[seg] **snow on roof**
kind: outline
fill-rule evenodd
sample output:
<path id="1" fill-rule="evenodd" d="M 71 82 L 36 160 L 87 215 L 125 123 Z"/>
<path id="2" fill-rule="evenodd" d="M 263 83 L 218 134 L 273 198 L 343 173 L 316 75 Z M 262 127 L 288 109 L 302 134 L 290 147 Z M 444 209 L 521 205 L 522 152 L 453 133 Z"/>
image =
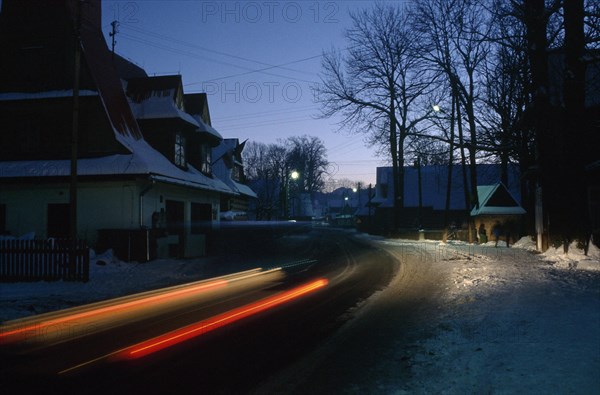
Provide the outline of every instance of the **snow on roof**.
<path id="1" fill-rule="evenodd" d="M 27 100 L 46 99 L 51 98 L 58 98 L 73 97 L 73 90 L 52 90 L 54 91 L 32 92 L 14 92 L 0 93 L 0 101 L 4 101 Z M 96 91 L 92 90 L 79 90 L 79 96 L 97 96 L 100 94 Z"/>
<path id="2" fill-rule="evenodd" d="M 200 115 L 192 115 L 192 116 L 198 124 L 199 126 L 198 131 L 202 133 L 207 133 L 215 137 L 220 141 L 224 140 L 223 139 L 222 135 L 215 129 L 210 125 L 206 123 L 201 119 Z"/>
<path id="3" fill-rule="evenodd" d="M 181 119 L 195 127 L 200 128 L 198 121 L 193 116 L 178 108 L 173 100 L 172 96 L 163 96 L 153 95 L 139 102 L 130 101 L 130 105 L 135 118 L 139 120 L 142 119 L 146 120 L 151 119 L 170 119 L 177 118 Z"/>
<path id="4" fill-rule="evenodd" d="M 215 176 L 232 190 L 238 194 L 244 195 L 249 197 L 256 198 L 257 194 L 248 186 L 235 181 L 231 177 L 231 170 L 226 167 L 222 160 L 221 160 L 213 165 L 213 173 Z"/>
<path id="5" fill-rule="evenodd" d="M 448 166 L 442 165 L 421 166 L 421 190 L 423 207 L 432 207 L 436 210 L 444 210 L 446 202 L 446 193 L 448 181 Z M 379 203 L 381 207 L 393 207 L 394 187 L 391 167 L 377 167 L 377 196 L 372 199 L 372 203 Z M 411 166 L 404 166 L 404 207 L 419 207 L 418 169 Z M 465 210 L 465 203 L 462 165 L 454 165 L 452 169 L 452 181 L 450 209 L 455 210 Z M 501 178 L 501 167 L 497 164 L 477 164 L 477 175 L 478 183 L 487 185 L 499 182 Z M 519 170 L 517 166 L 510 164 L 508 168 L 508 188 L 515 199 L 519 203 L 520 195 Z M 387 185 L 387 197 L 381 196 L 383 185 Z M 467 186 L 469 185 L 468 168 L 467 169 Z"/>
<path id="6" fill-rule="evenodd" d="M 216 162 L 222 158 L 225 154 L 229 153 L 233 153 L 233 151 L 240 141 L 237 139 L 228 138 L 222 140 L 220 144 L 212 149 L 213 159 Z"/>
<path id="7" fill-rule="evenodd" d="M 142 139 L 136 140 L 132 137 L 127 137 L 120 135 L 119 141 L 130 150 L 133 154 L 118 154 L 95 158 L 78 159 L 78 175 L 83 176 L 110 175 L 144 175 L 160 181 L 231 194 L 237 193 L 218 179 L 206 176 L 196 169 L 190 166 L 187 171 L 176 166 Z M 34 161 L 0 161 L 0 178 L 35 177 L 64 177 L 70 175 L 70 160 L 36 160 Z"/>
<path id="8" fill-rule="evenodd" d="M 219 179 L 227 185 L 233 190 L 238 193 L 249 197 L 256 198 L 257 194 L 248 186 L 240 183 L 232 179 L 231 176 L 232 171 L 225 162 L 224 154 L 230 151 L 225 151 L 213 164 L 213 174 Z M 213 147 L 213 155 L 215 155 L 215 151 L 220 152 L 224 152 L 221 150 L 217 150 Z M 222 143 L 218 148 L 223 148 L 226 144 Z"/>
<path id="9" fill-rule="evenodd" d="M 478 198 L 479 202 L 479 207 L 474 207 L 471 211 L 471 216 L 484 215 L 519 215 L 527 213 L 517 202 L 505 186 L 501 182 L 493 185 L 481 185 L 477 187 Z"/>
<path id="10" fill-rule="evenodd" d="M 240 194 L 255 198 L 257 197 L 257 195 L 249 186 L 236 182 L 237 181 L 232 180 L 232 182 L 234 186 Z"/>
<path id="11" fill-rule="evenodd" d="M 151 174 L 168 178 L 172 181 L 181 185 L 200 186 L 215 191 L 235 194 L 235 191 L 216 178 L 212 178 L 205 175 L 193 167 L 188 165 L 189 170 L 186 171 L 176 166 L 165 157 L 153 148 L 143 139 L 137 140 L 130 138 L 122 137 L 120 139 L 123 144 L 127 144 L 133 152 L 132 162 L 129 167 L 141 166 L 139 167 L 146 171 L 142 174 Z"/>

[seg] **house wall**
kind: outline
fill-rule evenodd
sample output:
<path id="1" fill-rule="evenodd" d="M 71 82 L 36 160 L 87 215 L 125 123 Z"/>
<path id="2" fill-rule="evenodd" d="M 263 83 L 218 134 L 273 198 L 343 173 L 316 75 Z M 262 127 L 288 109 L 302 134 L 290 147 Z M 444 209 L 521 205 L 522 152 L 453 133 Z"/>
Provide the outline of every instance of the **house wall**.
<path id="1" fill-rule="evenodd" d="M 138 217 L 136 213 L 137 186 L 134 181 L 124 182 L 81 183 L 78 187 L 78 237 L 86 239 L 92 246 L 97 241 L 97 229 L 110 228 L 130 228 L 136 226 Z M 66 182 L 49 185 L 13 184 L 3 185 L 0 194 L 0 203 L 6 204 L 6 215 L 7 229 L 13 236 L 20 236 L 29 232 L 34 232 L 37 238 L 47 238 L 48 204 L 69 204 L 69 186 Z"/>
<path id="2" fill-rule="evenodd" d="M 217 229 L 219 226 L 219 201 L 220 197 L 218 193 L 206 191 L 189 189 L 174 185 L 162 183 L 157 183 L 148 190 L 143 199 L 143 224 L 148 227 L 152 227 L 152 215 L 156 212 L 161 222 L 158 227 L 166 228 L 166 204 L 167 200 L 183 202 L 184 210 L 184 222 L 182 231 L 183 241 L 183 245 L 181 249 L 183 257 L 202 256 L 206 254 L 206 234 L 192 234 L 191 211 L 192 203 L 209 204 L 212 208 L 212 218 L 211 229 Z M 170 234 L 160 238 L 158 242 L 158 257 L 167 257 L 169 254 L 169 244 L 180 243 L 179 236 Z M 149 184 L 145 186 L 147 188 Z"/>
<path id="3" fill-rule="evenodd" d="M 140 229 L 140 225 L 151 229 L 153 213 L 164 213 L 167 200 L 182 201 L 184 208 L 183 241 L 181 247 L 182 255 L 188 257 L 205 255 L 206 234 L 191 234 L 191 203 L 210 204 L 213 210 L 211 228 L 217 228 L 219 223 L 219 193 L 188 188 L 162 183 L 152 184 L 148 181 L 131 181 L 80 182 L 78 188 L 78 237 L 85 239 L 93 248 L 98 240 L 98 229 Z M 46 238 L 48 223 L 48 204 L 67 204 L 69 200 L 69 186 L 66 182 L 54 184 L 6 184 L 0 190 L 0 203 L 6 207 L 6 230 L 12 235 L 18 237 L 34 231 L 36 238 Z M 165 235 L 159 244 L 159 257 L 168 257 L 168 242 L 181 242 L 172 235 Z M 139 198 L 142 191 L 146 191 L 142 199 Z M 140 213 L 140 201 L 143 207 Z M 140 214 L 142 214 L 142 221 L 140 224 Z"/>

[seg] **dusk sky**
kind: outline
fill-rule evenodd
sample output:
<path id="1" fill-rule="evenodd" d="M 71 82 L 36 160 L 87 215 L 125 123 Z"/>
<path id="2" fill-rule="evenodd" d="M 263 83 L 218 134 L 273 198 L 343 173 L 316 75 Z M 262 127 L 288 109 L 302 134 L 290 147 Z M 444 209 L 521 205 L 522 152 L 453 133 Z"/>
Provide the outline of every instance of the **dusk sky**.
<path id="1" fill-rule="evenodd" d="M 209 96 L 209 104 L 213 126 L 225 137 L 267 143 L 273 143 L 290 136 L 313 135 L 322 139 L 327 149 L 333 178 L 375 183 L 376 166 L 386 165 L 384 158 L 376 157 L 375 151 L 364 144 L 364 135 L 351 135 L 339 131 L 338 119 L 316 119 L 321 109 L 314 99 L 311 87 L 320 81 L 322 51 L 345 48 L 344 31 L 351 25 L 349 11 L 373 6 L 371 1 L 269 1 L 265 2 L 227 1 L 145 1 L 103 1 L 103 29 L 109 48 L 111 44 L 111 21 L 118 21 L 116 52 L 144 68 L 149 75 L 182 74 L 185 93 L 206 92 Z"/>

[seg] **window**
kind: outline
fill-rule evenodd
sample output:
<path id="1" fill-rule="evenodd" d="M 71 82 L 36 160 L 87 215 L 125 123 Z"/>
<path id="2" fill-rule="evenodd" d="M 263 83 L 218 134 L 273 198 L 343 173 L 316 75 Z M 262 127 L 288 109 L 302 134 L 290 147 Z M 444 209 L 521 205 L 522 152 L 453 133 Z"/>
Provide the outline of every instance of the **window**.
<path id="1" fill-rule="evenodd" d="M 207 175 L 211 175 L 212 171 L 212 167 L 211 148 L 207 145 L 204 144 L 200 146 L 200 154 L 201 172 Z"/>
<path id="2" fill-rule="evenodd" d="M 191 203 L 191 234 L 201 234 L 211 229 L 212 211 L 212 205 L 210 204 Z"/>
<path id="3" fill-rule="evenodd" d="M 175 143 L 174 162 L 177 166 L 184 167 L 186 166 L 185 147 L 185 137 L 178 133 L 175 136 Z"/>

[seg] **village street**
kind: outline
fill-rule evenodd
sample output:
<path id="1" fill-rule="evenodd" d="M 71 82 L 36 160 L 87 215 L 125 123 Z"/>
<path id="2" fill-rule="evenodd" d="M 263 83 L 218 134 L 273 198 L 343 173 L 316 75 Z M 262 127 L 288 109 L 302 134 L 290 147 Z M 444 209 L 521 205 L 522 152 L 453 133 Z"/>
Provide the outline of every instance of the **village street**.
<path id="1" fill-rule="evenodd" d="M 73 342 L 62 343 L 69 352 L 60 354 L 58 365 L 47 366 L 44 374 L 18 369 L 19 381 L 5 373 L 1 378 L 6 389 L 10 383 L 21 389 L 23 376 L 35 379 L 34 391 L 50 383 L 60 389 L 81 390 L 83 383 L 90 394 L 110 390 L 124 393 L 138 387 L 155 394 L 168 389 L 181 393 L 202 389 L 208 393 L 246 392 L 265 393 L 475 393 L 495 391 L 511 393 L 598 393 L 600 387 L 600 266 L 598 250 L 591 251 L 594 259 L 582 257 L 573 251 L 570 257 L 533 254 L 525 239 L 512 248 L 444 243 L 381 239 L 348 231 L 315 231 L 287 235 L 271 243 L 271 258 L 248 255 L 246 263 L 236 267 L 231 260 L 228 268 L 242 270 L 259 263 L 290 262 L 319 256 L 319 263 L 289 267 L 291 283 L 281 283 L 284 288 L 315 278 L 329 278 L 329 287 L 306 298 L 189 341 L 147 361 L 95 363 L 58 380 L 52 373 L 57 367 L 103 355 L 106 345 L 98 344 L 98 339 L 122 345 L 135 333 L 144 332 L 141 326 L 118 326 L 77 341 L 75 350 L 87 349 L 86 359 L 73 350 Z M 117 262 L 96 266 L 90 284 L 36 284 L 41 289 L 54 286 L 49 298 L 35 292 L 35 285 L 11 284 L 3 287 L 0 302 L 4 316 L 15 315 L 27 306 L 46 306 L 47 310 L 83 302 L 87 296 L 126 290 L 125 284 L 138 291 L 160 284 L 164 286 L 214 276 L 214 262 L 184 261 L 133 266 Z M 3 356 L 3 360 L 15 362 L 13 366 L 38 367 L 52 360 L 46 352 Z M 103 277 L 102 270 L 113 273 L 112 283 Z M 62 346 L 55 345 L 48 348 L 55 356 Z M 146 330 L 156 325 L 145 319 Z M 261 296 L 274 292 L 262 289 Z M 119 271 L 128 275 L 114 278 Z M 228 308 L 236 303 L 229 297 Z"/>
<path id="2" fill-rule="evenodd" d="M 35 311 L 41 313 L 107 298 L 169 286 L 190 283 L 197 289 L 204 288 L 202 293 L 191 292 L 185 284 L 168 294 L 143 294 L 146 299 L 128 297 L 117 304 L 103 304 L 94 309 L 84 307 L 68 315 L 41 315 L 39 322 L 34 315 L 22 321 L 5 322 L 1 331 L 3 368 L 0 379 L 4 388 L 11 388 L 14 392 L 47 393 L 49 387 L 59 393 L 131 393 L 143 389 L 145 393 L 194 393 L 198 386 L 208 393 L 223 392 L 245 392 L 306 353 L 332 334 L 343 322 L 349 309 L 389 283 L 398 264 L 390 257 L 347 232 L 325 229 L 299 228 L 288 234 L 258 241 L 248 234 L 243 247 L 229 248 L 224 255 L 207 259 L 155 262 L 137 265 L 111 260 L 103 256 L 94 258 L 90 282 L 86 284 L 58 283 L 8 284 L 2 288 L 0 305 L 3 317 L 14 317 Z M 129 346 L 161 334 L 209 321 L 199 336 L 148 357 L 132 361 L 119 357 Z M 290 303 L 264 311 L 260 308 L 291 293 Z M 323 288 L 305 296 L 300 294 L 302 288 L 315 283 L 324 284 Z M 214 323 L 220 321 L 228 321 L 224 329 Z M 172 292 L 185 299 L 173 301 Z M 197 371 L 202 373 L 200 382 Z"/>

